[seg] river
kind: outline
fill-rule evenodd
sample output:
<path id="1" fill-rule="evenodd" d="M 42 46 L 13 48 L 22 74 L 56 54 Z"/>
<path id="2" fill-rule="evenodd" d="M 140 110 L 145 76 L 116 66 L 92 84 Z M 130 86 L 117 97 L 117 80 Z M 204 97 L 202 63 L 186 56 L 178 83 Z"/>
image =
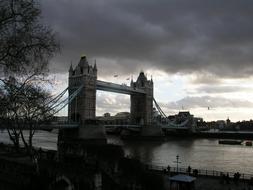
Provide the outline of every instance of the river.
<path id="1" fill-rule="evenodd" d="M 162 142 L 152 141 L 123 141 L 118 137 L 112 136 L 108 136 L 108 143 L 122 145 L 126 155 L 128 155 L 137 158 L 146 163 L 162 166 L 176 166 L 176 156 L 179 155 L 179 161 L 181 162 L 178 167 L 188 167 L 189 165 L 193 168 L 222 171 L 227 172 L 238 172 L 250 174 L 253 174 L 253 147 L 248 147 L 244 145 L 224 145 L 218 144 L 218 139 L 198 139 L 172 138 Z M 34 142 L 34 146 L 57 150 L 57 131 L 49 132 L 39 131 L 35 133 Z M 0 141 L 6 143 L 10 143 L 8 135 L 6 131 L 0 131 Z"/>

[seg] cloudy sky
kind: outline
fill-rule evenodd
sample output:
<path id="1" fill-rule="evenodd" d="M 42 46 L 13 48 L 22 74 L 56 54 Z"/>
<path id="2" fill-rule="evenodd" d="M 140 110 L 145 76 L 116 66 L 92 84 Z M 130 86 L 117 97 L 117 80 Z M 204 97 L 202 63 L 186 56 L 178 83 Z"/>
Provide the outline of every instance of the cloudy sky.
<path id="1" fill-rule="evenodd" d="M 142 69 L 150 79 L 152 75 L 155 85 L 155 97 L 166 113 L 168 115 L 176 113 L 180 110 L 188 110 L 196 116 L 202 117 L 206 120 L 216 120 L 229 118 L 234 121 L 253 118 L 253 58 L 253 1 L 249 0 L 190 0 L 105 0 L 41 0 L 43 21 L 56 32 L 61 43 L 61 53 L 52 60 L 51 71 L 57 83 L 55 91 L 63 90 L 67 85 L 67 73 L 70 63 L 77 64 L 82 54 L 86 54 L 91 65 L 96 58 L 99 79 L 118 83 L 130 83 L 125 79 L 131 76 L 135 79 Z M 97 92 L 97 116 L 107 111 L 114 113 L 120 111 L 129 111 L 129 96 L 111 93 Z M 114 74 L 118 74 L 118 78 L 113 78 Z"/>

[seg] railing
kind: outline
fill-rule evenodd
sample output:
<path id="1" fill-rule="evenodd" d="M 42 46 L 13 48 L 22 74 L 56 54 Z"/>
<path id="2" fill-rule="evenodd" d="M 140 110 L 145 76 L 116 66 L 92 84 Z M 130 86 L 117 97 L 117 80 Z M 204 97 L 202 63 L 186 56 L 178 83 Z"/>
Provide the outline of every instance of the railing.
<path id="1" fill-rule="evenodd" d="M 121 124 L 123 125 L 103 125 L 104 127 L 109 128 L 118 128 L 116 127 L 125 128 L 141 128 L 141 126 L 139 125 L 135 125 L 125 124 L 127 125 Z"/>
<path id="2" fill-rule="evenodd" d="M 228 172 L 213 170 L 198 169 L 194 168 L 191 169 L 190 173 L 188 172 L 188 168 L 178 168 L 178 173 L 176 167 L 170 167 L 170 172 L 173 173 L 190 174 L 194 174 L 194 170 L 197 170 L 197 175 L 200 176 L 220 177 L 224 174 L 224 175 L 228 175 L 231 178 L 233 178 L 235 173 L 233 172 Z M 146 168 L 147 168 L 151 170 L 164 171 L 166 170 L 167 172 L 167 167 L 161 166 L 145 164 Z M 253 174 L 251 174 L 239 173 L 241 174 L 240 179 L 244 179 L 248 180 L 253 178 Z"/>

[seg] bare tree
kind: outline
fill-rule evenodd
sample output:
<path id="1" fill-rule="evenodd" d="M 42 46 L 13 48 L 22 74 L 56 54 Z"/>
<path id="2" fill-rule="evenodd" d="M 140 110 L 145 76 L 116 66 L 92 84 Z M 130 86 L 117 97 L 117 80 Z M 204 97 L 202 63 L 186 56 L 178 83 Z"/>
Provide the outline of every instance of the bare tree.
<path id="1" fill-rule="evenodd" d="M 55 39 L 55 34 L 47 27 L 40 24 L 40 12 L 39 5 L 32 0 L 0 0 L 0 64 L 2 68 L 2 71 L 8 72 L 23 73 L 27 73 L 31 69 L 35 70 L 46 71 L 48 65 L 48 61 L 54 54 L 59 48 L 58 44 Z"/>
<path id="2" fill-rule="evenodd" d="M 46 103 L 49 97 L 49 93 L 41 87 L 47 82 L 46 77 L 48 73 L 48 65 L 49 61 L 59 49 L 59 45 L 55 39 L 55 34 L 46 26 L 41 24 L 40 15 L 41 12 L 37 1 L 29 0 L 0 0 L 0 79 L 0 118 L 3 124 L 7 127 L 10 138 L 18 149 L 21 138 L 29 153 L 31 153 L 32 147 L 32 138 L 36 129 L 39 124 L 47 119 L 51 113 L 51 109 Z M 28 141 L 24 136 L 23 129 L 29 129 Z"/>
<path id="3" fill-rule="evenodd" d="M 49 103 L 51 99 L 50 94 L 38 85 L 35 84 L 33 80 L 32 84 L 30 79 L 23 82 L 17 81 L 15 78 L 11 77 L 2 81 L 3 85 L 1 89 L 1 97 L 0 102 L 3 107 L 2 107 L 0 115 L 1 122 L 1 126 L 6 128 L 12 141 L 17 149 L 18 150 L 20 145 L 19 141 L 20 137 L 29 155 L 32 155 L 33 151 L 33 146 L 32 139 L 35 132 L 38 129 L 39 125 L 52 118 L 52 113 L 54 110 Z M 28 131 L 27 139 L 25 136 L 24 130 Z"/>

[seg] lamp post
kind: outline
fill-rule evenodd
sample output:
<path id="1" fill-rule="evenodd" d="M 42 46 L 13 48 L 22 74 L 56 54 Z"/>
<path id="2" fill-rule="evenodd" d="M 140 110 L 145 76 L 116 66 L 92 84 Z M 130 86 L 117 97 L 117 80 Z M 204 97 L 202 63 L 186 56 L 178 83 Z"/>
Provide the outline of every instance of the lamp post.
<path id="1" fill-rule="evenodd" d="M 178 172 L 178 164 L 182 162 L 179 162 L 179 155 L 176 156 L 176 161 L 173 162 L 177 164 L 177 174 Z"/>

